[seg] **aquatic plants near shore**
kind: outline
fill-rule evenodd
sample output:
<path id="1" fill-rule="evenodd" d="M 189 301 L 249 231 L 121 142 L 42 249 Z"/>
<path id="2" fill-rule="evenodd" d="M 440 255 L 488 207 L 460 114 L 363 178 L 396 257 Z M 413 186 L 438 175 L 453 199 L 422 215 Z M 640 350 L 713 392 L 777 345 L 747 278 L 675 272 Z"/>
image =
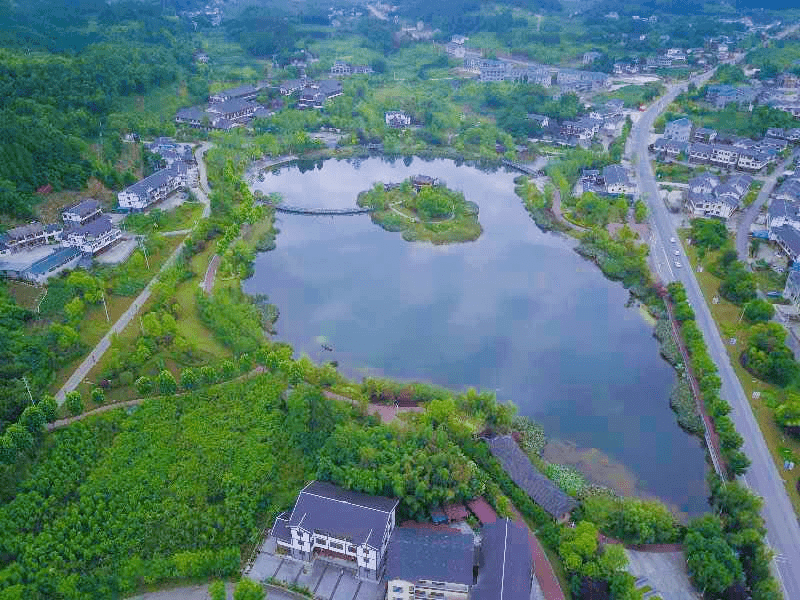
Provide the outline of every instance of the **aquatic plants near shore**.
<path id="1" fill-rule="evenodd" d="M 436 180 L 425 176 L 417 176 L 406 180 L 400 184 L 389 184 L 377 183 L 369 190 L 359 194 L 357 202 L 359 206 L 372 208 L 371 219 L 387 231 L 402 232 L 403 239 L 410 241 L 427 241 L 437 244 L 443 244 L 474 241 L 482 234 L 482 228 L 478 220 L 478 208 L 475 203 L 466 201 L 462 193 L 451 190 Z"/>

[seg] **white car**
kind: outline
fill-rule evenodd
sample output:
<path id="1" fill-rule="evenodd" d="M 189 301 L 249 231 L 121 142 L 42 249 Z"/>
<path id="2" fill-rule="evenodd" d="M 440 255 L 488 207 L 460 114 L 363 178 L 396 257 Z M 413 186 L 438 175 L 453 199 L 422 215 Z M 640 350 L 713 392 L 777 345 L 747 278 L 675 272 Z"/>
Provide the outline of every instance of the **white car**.
<path id="1" fill-rule="evenodd" d="M 679 250 L 675 250 L 674 252 L 675 256 L 679 256 L 680 254 Z"/>
<path id="2" fill-rule="evenodd" d="M 676 243 L 676 239 L 675 237 L 671 237 L 670 240 L 671 243 Z"/>
<path id="3" fill-rule="evenodd" d="M 680 262 L 676 260 L 674 264 L 676 265 L 674 266 L 679 268 L 681 267 L 681 263 Z"/>

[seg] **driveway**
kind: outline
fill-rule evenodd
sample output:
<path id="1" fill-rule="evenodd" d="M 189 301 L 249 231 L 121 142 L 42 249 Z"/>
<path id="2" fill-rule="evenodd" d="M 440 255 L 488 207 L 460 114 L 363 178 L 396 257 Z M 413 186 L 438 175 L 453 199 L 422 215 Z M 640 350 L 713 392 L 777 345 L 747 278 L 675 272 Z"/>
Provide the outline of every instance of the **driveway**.
<path id="1" fill-rule="evenodd" d="M 694 589 L 688 575 L 685 558 L 683 552 L 661 552 L 655 553 L 626 550 L 629 562 L 628 570 L 638 581 L 638 587 L 648 586 L 663 600 L 690 600 L 700 597 Z"/>

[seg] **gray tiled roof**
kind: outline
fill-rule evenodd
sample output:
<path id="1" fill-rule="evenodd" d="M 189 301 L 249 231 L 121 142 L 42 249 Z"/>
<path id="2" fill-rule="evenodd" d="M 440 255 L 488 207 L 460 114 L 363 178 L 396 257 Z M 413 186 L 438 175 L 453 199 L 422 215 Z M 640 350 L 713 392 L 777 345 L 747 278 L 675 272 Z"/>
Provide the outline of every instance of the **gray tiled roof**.
<path id="1" fill-rule="evenodd" d="M 489 442 L 490 450 L 499 461 L 512 480 L 530 496 L 534 501 L 553 517 L 558 519 L 578 506 L 577 502 L 558 488 L 552 481 L 538 471 L 510 435 L 493 437 Z"/>
<path id="2" fill-rule="evenodd" d="M 800 256 L 800 232 L 788 225 L 784 225 L 773 229 L 772 230 L 772 234 L 778 239 L 782 241 L 785 246 L 789 248 L 793 256 Z"/>
<path id="3" fill-rule="evenodd" d="M 621 184 L 626 184 L 630 183 L 627 171 L 620 165 L 610 165 L 603 168 L 603 175 L 606 185 Z"/>
<path id="4" fill-rule="evenodd" d="M 528 537 L 529 533 L 527 527 L 507 519 L 503 519 L 482 528 L 483 539 L 481 549 L 481 564 L 479 568 L 478 581 L 471 594 L 471 600 L 529 600 L 531 592 L 531 582 L 533 563 Z"/>
<path id="5" fill-rule="evenodd" d="M 259 91 L 259 88 L 251 85 L 244 85 L 224 90 L 218 93 L 217 95 L 224 96 L 231 98 L 238 98 L 244 96 L 255 94 Z"/>
<path id="6" fill-rule="evenodd" d="M 428 580 L 472 585 L 474 556 L 473 536 L 461 533 L 446 532 L 428 529 L 402 527 L 394 530 L 388 547 L 387 562 L 387 579 L 400 579 L 413 582 L 421 580 Z"/>
<path id="7" fill-rule="evenodd" d="M 191 107 L 187 108 L 183 108 L 178 110 L 175 117 L 185 120 L 189 120 L 202 121 L 207 115 L 204 109 L 200 107 Z"/>
<path id="8" fill-rule="evenodd" d="M 114 227 L 109 217 L 108 216 L 104 216 L 89 222 L 70 232 L 70 234 L 91 237 L 97 237 L 109 231 Z"/>
<path id="9" fill-rule="evenodd" d="M 166 183 L 170 178 L 175 176 L 181 170 L 185 171 L 185 166 L 181 163 L 175 163 L 170 167 L 159 170 L 147 177 L 133 184 L 126 189 L 127 193 L 146 194 L 149 190 L 157 188 Z"/>
<path id="10" fill-rule="evenodd" d="M 316 481 L 311 483 L 299 494 L 288 523 L 289 526 L 299 526 L 306 530 L 323 532 L 333 537 L 347 540 L 356 545 L 364 543 L 374 547 L 379 547 L 391 513 L 399 503 L 396 499 L 369 495 L 348 490 L 327 482 Z"/>
<path id="11" fill-rule="evenodd" d="M 285 512 L 277 516 L 271 532 L 274 537 L 288 543 L 291 541 L 291 534 L 288 525 L 288 520 L 291 513 Z"/>
<path id="12" fill-rule="evenodd" d="M 81 202 L 65 210 L 64 212 L 74 213 L 78 215 L 82 218 L 87 216 L 97 211 L 101 207 L 98 201 L 94 199 L 85 199 Z"/>
<path id="13" fill-rule="evenodd" d="M 234 98 L 222 102 L 211 104 L 206 110 L 207 113 L 231 114 L 245 110 L 249 108 L 255 110 L 258 105 L 252 101 L 239 98 Z"/>

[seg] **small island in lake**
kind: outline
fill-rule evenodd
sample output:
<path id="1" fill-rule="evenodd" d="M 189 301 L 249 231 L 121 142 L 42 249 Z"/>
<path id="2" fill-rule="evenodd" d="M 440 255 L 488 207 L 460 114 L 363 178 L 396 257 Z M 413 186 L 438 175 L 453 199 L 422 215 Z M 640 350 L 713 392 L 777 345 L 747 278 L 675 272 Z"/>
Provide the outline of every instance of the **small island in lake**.
<path id="1" fill-rule="evenodd" d="M 400 183 L 376 183 L 371 190 L 360 193 L 357 200 L 358 206 L 372 208 L 371 217 L 373 221 L 388 231 L 401 231 L 404 239 L 408 241 L 427 241 L 438 244 L 474 241 L 482 234 L 482 228 L 478 220 L 478 206 L 473 202 L 467 201 L 462 193 L 449 189 L 435 178 L 423 175 L 416 175 Z"/>

